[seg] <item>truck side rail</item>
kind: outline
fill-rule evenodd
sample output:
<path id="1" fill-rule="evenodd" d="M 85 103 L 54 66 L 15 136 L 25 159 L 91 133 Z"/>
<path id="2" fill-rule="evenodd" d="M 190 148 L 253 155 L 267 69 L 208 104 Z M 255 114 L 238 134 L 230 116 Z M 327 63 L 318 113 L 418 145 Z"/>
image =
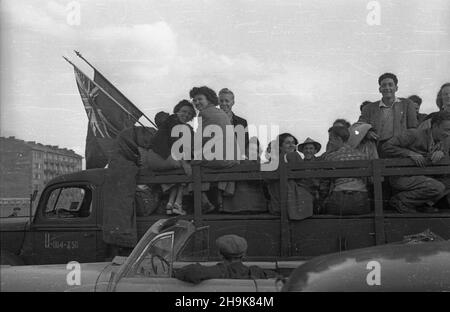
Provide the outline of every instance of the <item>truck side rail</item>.
<path id="1" fill-rule="evenodd" d="M 287 184 L 289 179 L 322 178 L 355 177 L 371 177 L 373 182 L 375 239 L 377 245 L 386 243 L 384 224 L 383 196 L 382 185 L 384 179 L 391 176 L 414 175 L 450 175 L 450 159 L 446 158 L 435 164 L 427 163 L 426 167 L 420 168 L 410 159 L 381 159 L 361 161 L 342 161 L 336 162 L 324 161 L 304 162 L 293 164 L 281 163 L 276 171 L 261 171 L 259 164 L 242 164 L 226 169 L 215 169 L 203 168 L 197 165 L 193 166 L 193 173 L 191 177 L 187 177 L 182 169 L 160 172 L 154 172 L 141 168 L 138 178 L 139 184 L 184 183 L 193 183 L 194 211 L 194 222 L 200 227 L 204 221 L 215 217 L 202 214 L 201 203 L 201 183 L 206 182 L 229 181 L 271 181 L 278 180 L 280 184 L 281 213 L 279 217 L 281 224 L 281 256 L 289 256 L 290 245 L 289 222 L 287 210 Z M 246 219 L 244 215 L 237 216 L 223 216 L 223 218 L 235 218 Z M 271 218 L 267 216 L 263 218 Z"/>

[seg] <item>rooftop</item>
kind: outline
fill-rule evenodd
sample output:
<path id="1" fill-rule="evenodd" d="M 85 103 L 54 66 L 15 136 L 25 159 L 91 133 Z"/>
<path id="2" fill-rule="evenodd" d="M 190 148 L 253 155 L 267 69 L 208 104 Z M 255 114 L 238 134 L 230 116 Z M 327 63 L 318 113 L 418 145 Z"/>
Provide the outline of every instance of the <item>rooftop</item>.
<path id="1" fill-rule="evenodd" d="M 13 136 L 11 136 L 7 138 L 5 137 L 0 137 L 0 140 L 13 141 L 17 143 L 22 143 L 28 146 L 34 150 L 42 151 L 46 152 L 50 152 L 63 155 L 68 156 L 79 158 L 83 158 L 82 156 L 78 154 L 74 151 L 72 149 L 62 148 L 57 145 L 45 145 L 41 143 L 38 143 L 34 141 L 26 141 L 19 139 L 18 139 Z"/>

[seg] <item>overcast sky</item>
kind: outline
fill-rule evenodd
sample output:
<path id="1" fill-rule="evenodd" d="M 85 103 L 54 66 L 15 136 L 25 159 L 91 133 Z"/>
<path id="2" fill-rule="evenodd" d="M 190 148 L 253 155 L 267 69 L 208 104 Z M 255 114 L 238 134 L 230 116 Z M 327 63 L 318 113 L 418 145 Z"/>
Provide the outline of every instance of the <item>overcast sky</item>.
<path id="1" fill-rule="evenodd" d="M 171 1 L 117 0 L 79 1 L 80 21 L 78 26 L 73 1 L 1 0 L 1 103 L 0 134 L 70 148 L 83 155 L 87 125 L 87 119 L 76 85 L 72 68 L 60 56 L 67 55 L 83 69 L 92 74 L 71 51 L 77 49 L 143 111 L 151 118 L 160 110 L 170 111 L 179 100 L 187 97 L 192 86 L 208 85 L 217 91 L 224 87 L 234 90 L 236 96 L 235 113 L 247 119 L 250 124 L 261 125 L 278 124 L 282 132 L 291 132 L 301 141 L 309 136 L 326 145 L 328 128 L 334 119 L 341 117 L 355 122 L 359 115 L 359 105 L 363 100 L 379 100 L 377 77 L 387 71 L 397 74 L 399 81 L 399 96 L 405 97 L 415 93 L 423 98 L 422 110 L 427 113 L 436 110 L 435 99 L 439 87 L 450 80 L 450 0 L 378 1 L 380 9 L 380 25 L 369 25 L 366 19 L 376 23 L 378 15 L 370 1 L 354 0 L 329 1 L 277 0 L 218 1 L 208 0 Z"/>

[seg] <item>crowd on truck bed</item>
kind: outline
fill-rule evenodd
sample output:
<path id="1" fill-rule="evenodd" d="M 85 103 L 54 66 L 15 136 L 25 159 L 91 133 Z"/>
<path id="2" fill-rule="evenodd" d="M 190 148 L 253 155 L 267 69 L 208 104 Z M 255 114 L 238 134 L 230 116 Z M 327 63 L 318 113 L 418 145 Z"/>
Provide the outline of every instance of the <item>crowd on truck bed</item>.
<path id="1" fill-rule="evenodd" d="M 450 142 L 450 83 L 445 83 L 438 91 L 436 101 L 439 110 L 428 115 L 420 113 L 421 98 L 416 95 L 405 98 L 397 97 L 398 85 L 397 77 L 391 73 L 386 73 L 377 78 L 381 99 L 375 102 L 365 101 L 360 106 L 360 118 L 353 124 L 344 119 L 337 119 L 328 130 L 329 138 L 324 153 L 318 156 L 323 146 L 309 137 L 301 144 L 291 133 L 282 133 L 267 146 L 264 157 L 266 162 L 277 156 L 280 162 L 294 163 L 316 161 L 370 160 L 380 158 L 410 158 L 419 166 L 435 163 L 449 156 Z M 207 126 L 214 125 L 226 133 L 227 126 L 247 128 L 247 120 L 234 114 L 235 94 L 225 87 L 218 93 L 205 86 L 192 88 L 189 92 L 190 100 L 181 100 L 174 108 L 172 114 L 160 112 L 154 117 L 158 129 L 135 127 L 122 131 L 116 138 L 116 152 L 109 164 L 111 169 L 132 166 L 127 171 L 127 177 L 121 176 L 123 188 L 136 195 L 136 211 L 138 216 L 157 212 L 169 215 L 182 215 L 193 213 L 192 200 L 192 184 L 177 183 L 158 185 L 136 185 L 136 175 L 139 168 L 160 171 L 182 168 L 187 176 L 192 175 L 192 165 L 197 164 L 203 167 L 220 169 L 232 167 L 240 163 L 261 163 L 262 151 L 257 137 L 250 138 L 246 130 L 243 147 L 235 135 L 235 151 L 244 151 L 233 160 L 226 156 L 227 143 L 223 140 L 223 158 L 209 160 L 180 160 L 172 155 L 173 146 L 182 135 L 173 138 L 171 130 L 180 125 L 185 125 L 194 138 L 194 130 L 189 124 L 197 114 L 203 121 L 197 130 L 202 132 Z M 328 179 L 322 178 L 293 179 L 288 181 L 287 188 L 288 217 L 293 220 L 300 220 L 315 214 L 349 215 L 369 213 L 373 208 L 373 192 L 370 178 L 353 177 Z M 201 209 L 204 214 L 217 213 L 263 213 L 280 214 L 281 198 L 279 181 L 219 181 L 214 183 L 202 183 Z M 384 193 L 388 195 L 386 208 L 401 212 L 438 212 L 440 208 L 450 209 L 450 175 L 430 176 L 398 176 L 387 178 L 383 185 Z M 193 141 L 190 150 L 179 152 L 193 156 L 195 152 Z M 211 137 L 202 137 L 201 146 L 207 145 Z M 278 145 L 278 154 L 271 151 Z M 249 157 L 249 155 L 257 155 L 256 159 Z M 128 197 L 129 204 L 134 200 Z M 116 206 L 125 207 L 125 203 Z M 124 174 L 119 170 L 116 174 Z"/>

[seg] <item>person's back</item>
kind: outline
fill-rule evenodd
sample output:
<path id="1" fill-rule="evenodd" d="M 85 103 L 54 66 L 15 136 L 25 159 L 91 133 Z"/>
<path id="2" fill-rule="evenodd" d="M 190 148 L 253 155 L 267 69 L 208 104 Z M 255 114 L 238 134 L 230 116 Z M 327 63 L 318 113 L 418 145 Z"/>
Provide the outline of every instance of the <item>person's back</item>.
<path id="1" fill-rule="evenodd" d="M 242 259 L 247 249 L 247 243 L 245 239 L 236 235 L 225 235 L 220 237 L 216 241 L 216 245 L 219 250 L 219 254 L 223 257 L 224 261 L 212 266 L 204 266 L 198 263 L 189 265 L 175 271 L 174 273 L 174 277 L 180 280 L 196 284 L 208 279 L 263 279 L 274 278 L 278 275 L 274 271 L 266 270 L 260 268 L 256 266 L 247 266 L 242 263 Z"/>
<path id="2" fill-rule="evenodd" d="M 175 272 L 175 277 L 180 280 L 192 283 L 197 284 L 204 280 L 211 279 L 263 279 L 274 278 L 278 275 L 273 271 L 261 269 L 257 266 L 246 266 L 240 261 L 238 262 L 222 262 L 212 266 L 204 266 L 198 263 L 187 266 L 180 269 Z"/>
<path id="3" fill-rule="evenodd" d="M 333 180 L 324 179 L 321 184 L 321 189 L 322 197 L 326 197 L 324 203 L 324 213 L 329 214 L 340 215 L 364 214 L 370 212 L 370 207 L 365 179 L 358 177 L 347 177 L 345 178 L 337 178 Z M 325 156 L 325 160 L 330 161 L 340 161 L 363 160 L 368 160 L 367 156 L 349 145 L 348 141 L 350 134 L 348 129 L 344 127 L 337 127 L 335 126 L 329 129 L 330 138 L 336 148 L 336 151 L 331 151 Z M 329 192 L 328 196 L 324 195 Z"/>

